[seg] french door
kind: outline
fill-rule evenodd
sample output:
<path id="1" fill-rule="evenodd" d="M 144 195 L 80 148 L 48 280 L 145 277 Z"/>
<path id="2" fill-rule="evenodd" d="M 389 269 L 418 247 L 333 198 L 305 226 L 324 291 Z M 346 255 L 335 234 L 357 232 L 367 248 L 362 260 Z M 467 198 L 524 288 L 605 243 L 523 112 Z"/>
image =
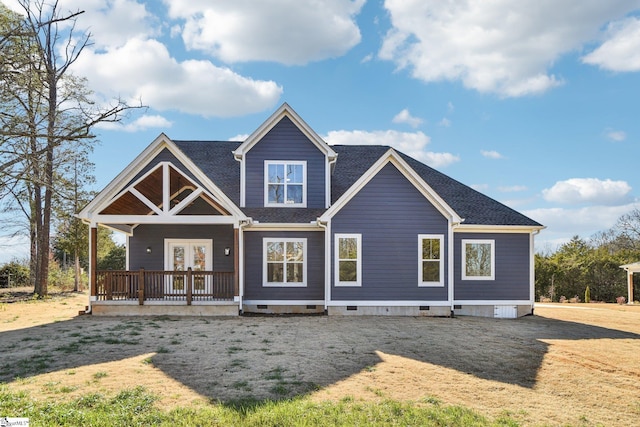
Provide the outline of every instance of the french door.
<path id="1" fill-rule="evenodd" d="M 165 270 L 180 272 L 186 272 L 190 267 L 193 272 L 204 271 L 212 271 L 213 267 L 212 262 L 212 249 L 213 243 L 211 239 L 165 239 Z M 196 292 L 206 293 L 208 288 L 212 288 L 212 277 L 206 276 L 200 276 L 194 275 L 192 292 Z M 185 274 L 177 274 L 170 278 L 167 284 L 168 291 L 174 292 L 186 292 Z"/>

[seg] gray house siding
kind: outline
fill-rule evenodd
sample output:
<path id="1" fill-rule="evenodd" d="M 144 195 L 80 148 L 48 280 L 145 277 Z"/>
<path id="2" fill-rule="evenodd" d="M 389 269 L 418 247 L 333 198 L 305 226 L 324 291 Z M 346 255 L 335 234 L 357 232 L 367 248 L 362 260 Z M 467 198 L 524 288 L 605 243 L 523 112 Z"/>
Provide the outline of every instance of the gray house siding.
<path id="1" fill-rule="evenodd" d="M 454 233 L 454 278 L 455 282 L 454 293 L 454 300 L 530 300 L 530 233 Z M 495 280 L 462 280 L 462 239 L 489 239 L 495 241 Z"/>
<path id="2" fill-rule="evenodd" d="M 324 232 L 291 232 L 287 231 L 277 232 L 255 232 L 244 232 L 245 272 L 244 279 L 245 285 L 244 300 L 324 300 Z M 307 287 L 263 287 L 263 238 L 307 238 Z"/>
<path id="3" fill-rule="evenodd" d="M 233 227 L 229 225 L 153 225 L 140 225 L 134 229 L 134 235 L 129 238 L 129 270 L 136 270 L 143 268 L 147 270 L 164 270 L 164 238 L 183 239 L 213 239 L 213 271 L 234 271 L 234 265 L 234 236 Z M 224 252 L 225 247 L 231 248 L 231 255 L 225 257 Z M 147 246 L 151 248 L 151 254 L 146 253 Z"/>
<path id="4" fill-rule="evenodd" d="M 307 185 L 307 208 L 325 208 L 325 173 L 326 161 L 325 156 L 294 124 L 291 120 L 285 117 L 276 125 L 254 146 L 248 151 L 245 158 L 246 198 L 246 207 L 264 207 L 264 160 L 283 160 L 306 161 Z"/>
<path id="5" fill-rule="evenodd" d="M 332 238 L 331 247 L 331 300 L 340 301 L 357 300 L 380 301 L 405 301 L 409 300 L 424 301 L 444 301 L 448 300 L 447 285 L 447 250 L 448 221 L 392 164 L 388 164 L 332 218 L 331 225 Z M 362 237 L 362 287 L 335 287 L 335 264 L 334 241 L 336 233 L 360 233 Z M 418 234 L 432 234 L 443 235 L 444 251 L 444 261 L 443 266 L 445 287 L 419 287 Z"/>

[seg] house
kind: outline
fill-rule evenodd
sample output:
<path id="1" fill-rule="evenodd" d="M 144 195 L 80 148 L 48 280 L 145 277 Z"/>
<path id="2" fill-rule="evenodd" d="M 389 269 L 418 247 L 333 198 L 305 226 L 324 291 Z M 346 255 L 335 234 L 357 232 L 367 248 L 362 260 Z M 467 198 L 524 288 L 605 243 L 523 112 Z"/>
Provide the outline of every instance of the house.
<path id="1" fill-rule="evenodd" d="M 243 142 L 173 140 L 162 133 L 78 214 L 90 227 L 90 311 L 95 314 L 237 315 L 241 313 L 306 313 L 433 316 L 465 315 L 515 317 L 532 313 L 534 302 L 534 237 L 543 227 L 539 223 L 390 147 L 363 145 L 328 146 L 289 105 L 284 104 Z M 96 271 L 97 226 L 109 227 L 127 233 L 127 271 Z"/>

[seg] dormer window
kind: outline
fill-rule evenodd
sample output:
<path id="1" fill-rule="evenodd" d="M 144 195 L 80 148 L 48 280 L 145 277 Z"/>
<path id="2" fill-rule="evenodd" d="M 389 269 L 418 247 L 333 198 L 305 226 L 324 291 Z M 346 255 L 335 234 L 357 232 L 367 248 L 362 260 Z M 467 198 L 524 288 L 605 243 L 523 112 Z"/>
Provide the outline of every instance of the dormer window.
<path id="1" fill-rule="evenodd" d="M 306 161 L 265 161 L 265 206 L 274 207 L 306 207 Z"/>

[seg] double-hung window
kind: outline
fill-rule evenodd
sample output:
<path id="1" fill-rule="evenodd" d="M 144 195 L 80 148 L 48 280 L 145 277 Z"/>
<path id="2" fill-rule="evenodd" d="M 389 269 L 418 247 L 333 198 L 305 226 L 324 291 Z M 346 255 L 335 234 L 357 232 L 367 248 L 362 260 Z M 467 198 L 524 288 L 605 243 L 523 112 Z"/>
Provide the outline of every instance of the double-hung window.
<path id="1" fill-rule="evenodd" d="M 277 207 L 282 206 L 306 207 L 306 161 L 265 161 L 265 206 Z"/>
<path id="2" fill-rule="evenodd" d="M 270 286 L 297 287 L 302 287 L 306 286 L 306 252 L 307 240 L 304 238 L 297 239 L 289 238 L 267 238 L 263 239 L 264 255 L 263 286 Z"/>
<path id="3" fill-rule="evenodd" d="M 462 280 L 495 280 L 495 241 L 486 239 L 462 239 Z"/>
<path id="4" fill-rule="evenodd" d="M 419 255 L 419 281 L 418 286 L 444 286 L 444 259 L 443 252 L 444 248 L 443 241 L 443 235 L 418 235 Z"/>
<path id="5" fill-rule="evenodd" d="M 335 282 L 336 286 L 361 286 L 362 282 L 362 263 L 361 234 L 335 234 Z"/>

